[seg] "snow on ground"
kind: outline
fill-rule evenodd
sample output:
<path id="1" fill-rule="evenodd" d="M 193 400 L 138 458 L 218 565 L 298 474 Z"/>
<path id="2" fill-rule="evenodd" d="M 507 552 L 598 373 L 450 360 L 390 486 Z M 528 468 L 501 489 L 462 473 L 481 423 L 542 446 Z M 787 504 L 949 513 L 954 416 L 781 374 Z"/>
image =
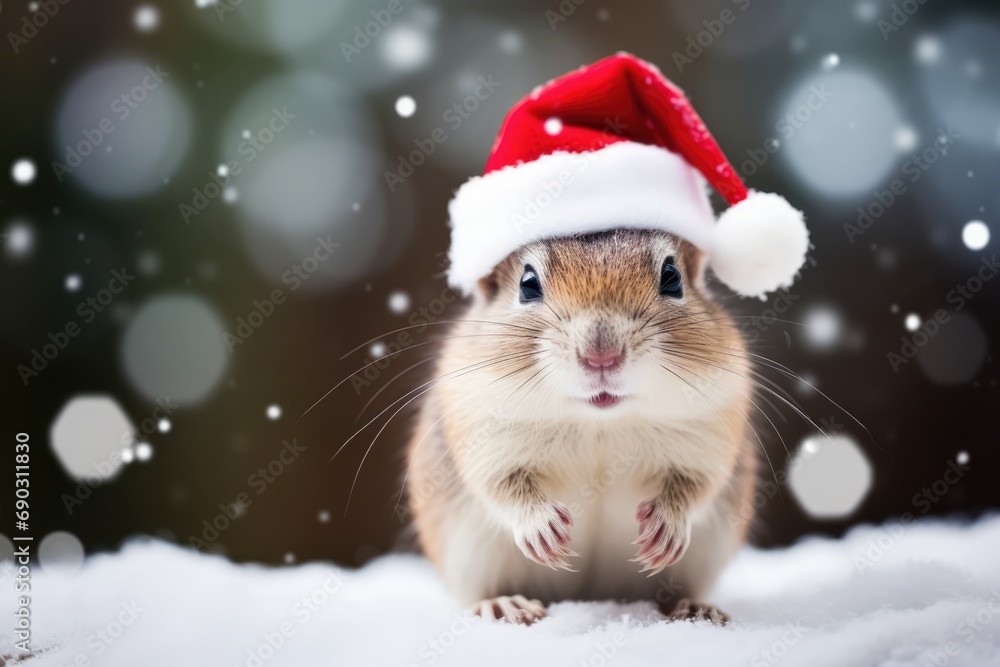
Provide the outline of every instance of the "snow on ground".
<path id="1" fill-rule="evenodd" d="M 486 623 L 463 612 L 447 595 L 427 563 L 417 556 L 387 555 L 356 571 L 318 563 L 278 568 L 235 564 L 159 542 L 132 542 L 119 553 L 91 557 L 79 573 L 33 572 L 32 588 L 34 646 L 53 648 L 23 663 L 31 667 L 106 665 L 129 667 L 213 667 L 449 665 L 556 665 L 602 667 L 608 665 L 882 666 L 1000 665 L 1000 516 L 968 524 L 933 522 L 858 527 L 840 540 L 810 538 L 782 551 L 743 550 L 726 573 L 711 599 L 735 618 L 723 629 L 704 623 L 665 623 L 648 603 L 560 603 L 550 608 L 550 617 L 529 628 Z M 7 583 L 0 599 L 0 613 L 9 625 L 15 602 Z M 0 635 L 0 652 L 11 651 L 6 627 Z"/>

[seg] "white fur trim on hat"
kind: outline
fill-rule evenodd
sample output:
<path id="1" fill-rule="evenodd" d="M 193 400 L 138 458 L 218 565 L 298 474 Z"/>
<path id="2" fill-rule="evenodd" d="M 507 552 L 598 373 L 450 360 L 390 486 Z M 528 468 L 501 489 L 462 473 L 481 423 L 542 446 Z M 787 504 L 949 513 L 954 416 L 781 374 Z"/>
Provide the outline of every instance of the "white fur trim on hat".
<path id="1" fill-rule="evenodd" d="M 751 191 L 746 199 L 723 212 L 716 223 L 709 252 L 711 267 L 721 280 L 741 295 L 763 297 L 768 292 L 790 286 L 804 262 L 809 243 L 809 236 L 802 213 L 794 208 L 782 197 L 776 194 Z"/>
<path id="2" fill-rule="evenodd" d="M 448 283 L 469 295 L 479 279 L 490 273 L 512 251 L 534 241 L 616 229 L 652 229 L 675 233 L 707 251 L 713 243 L 714 217 L 703 177 L 680 156 L 663 148 L 632 142 L 619 142 L 588 153 L 558 152 L 470 179 L 460 187 L 448 207 L 452 230 Z"/>

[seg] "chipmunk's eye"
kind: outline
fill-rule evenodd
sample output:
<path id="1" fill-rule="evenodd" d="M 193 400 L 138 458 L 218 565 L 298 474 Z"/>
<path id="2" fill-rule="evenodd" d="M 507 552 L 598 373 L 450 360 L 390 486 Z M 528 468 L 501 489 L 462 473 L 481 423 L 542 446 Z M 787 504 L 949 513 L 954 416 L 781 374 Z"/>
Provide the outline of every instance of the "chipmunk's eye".
<path id="1" fill-rule="evenodd" d="M 520 302 L 525 303 L 540 300 L 542 297 L 542 290 L 540 281 L 534 269 L 527 264 L 520 280 Z"/>
<path id="2" fill-rule="evenodd" d="M 675 266 L 673 257 L 667 257 L 663 265 L 661 271 L 659 291 L 661 295 L 672 298 L 679 298 L 683 297 L 682 280 L 680 270 Z"/>

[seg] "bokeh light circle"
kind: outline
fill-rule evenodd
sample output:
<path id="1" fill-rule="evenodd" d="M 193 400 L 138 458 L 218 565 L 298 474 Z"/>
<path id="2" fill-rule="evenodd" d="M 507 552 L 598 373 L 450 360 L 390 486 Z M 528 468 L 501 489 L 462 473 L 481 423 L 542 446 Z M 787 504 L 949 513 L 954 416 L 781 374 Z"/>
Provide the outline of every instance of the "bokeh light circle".
<path id="1" fill-rule="evenodd" d="M 447 137 L 429 158 L 436 165 L 453 169 L 469 176 L 480 173 L 507 112 L 533 87 L 559 74 L 573 70 L 592 59 L 568 35 L 560 37 L 560 49 L 546 49 L 552 34 L 546 24 L 517 26 L 522 38 L 523 47 L 513 54 L 504 49 L 502 37 L 515 26 L 479 16 L 463 16 L 445 21 L 442 31 L 448 34 L 448 40 L 442 42 L 440 61 L 447 64 L 434 79 L 424 97 L 423 111 L 409 123 L 393 127 L 400 142 L 411 146 L 415 139 L 428 137 L 437 129 Z"/>
<path id="2" fill-rule="evenodd" d="M 35 232 L 33 226 L 22 220 L 15 220 L 5 227 L 3 241 L 3 251 L 6 256 L 16 258 L 22 258 L 30 255 L 35 245 Z"/>
<path id="3" fill-rule="evenodd" d="M 56 179 L 74 181 L 96 195 L 115 198 L 134 197 L 156 191 L 179 165 L 189 144 L 192 126 L 188 105 L 177 91 L 169 68 L 133 60 L 112 60 L 93 66 L 77 76 L 61 100 L 55 122 L 55 161 L 59 163 Z"/>
<path id="4" fill-rule="evenodd" d="M 785 158 L 793 173 L 815 192 L 833 198 L 855 198 L 868 195 L 885 180 L 897 162 L 899 152 L 895 142 L 897 129 L 906 125 L 897 104 L 884 85 L 871 75 L 860 70 L 841 67 L 833 70 L 813 73 L 799 82 L 784 96 L 778 115 L 783 144 L 781 155 Z"/>
<path id="5" fill-rule="evenodd" d="M 261 82 L 244 95 L 223 126 L 219 163 L 227 164 L 232 172 L 231 185 L 240 191 L 233 204 L 239 218 L 241 237 L 254 265 L 265 278 L 275 284 L 290 285 L 284 278 L 293 267 L 309 265 L 306 279 L 299 276 L 294 289 L 327 289 L 349 283 L 373 268 L 386 239 L 385 223 L 381 173 L 381 141 L 360 99 L 329 78 L 312 70 L 295 70 Z M 359 199 L 366 203 L 361 217 L 351 207 Z M 336 243 L 336 249 L 323 246 Z"/>
<path id="6" fill-rule="evenodd" d="M 805 439 L 789 464 L 789 485 L 797 502 L 810 517 L 817 519 L 842 519 L 850 516 L 860 505 L 871 489 L 873 477 L 872 466 L 859 446 L 851 437 L 841 434 L 829 436 L 816 436 Z"/>
<path id="7" fill-rule="evenodd" d="M 125 332 L 121 354 L 125 372 L 132 384 L 149 400 L 170 399 L 182 405 L 196 403 L 206 398 L 218 385 L 228 364 L 229 356 L 223 338 L 226 330 L 218 315 L 201 298 L 185 295 L 169 295 L 152 298 L 131 319 Z"/>
<path id="8" fill-rule="evenodd" d="M 920 68 L 921 83 L 928 106 L 937 114 L 940 124 L 953 127 L 962 134 L 961 144 L 975 150 L 995 151 L 1000 140 L 1000 69 L 994 65 L 1000 61 L 1000 26 L 977 18 L 961 18 L 949 24 L 935 36 L 938 46 L 932 65 Z M 986 62 L 995 66 L 983 68 L 980 63 Z"/>
<path id="9" fill-rule="evenodd" d="M 279 3 L 232 2 L 232 0 L 196 0 L 187 7 L 192 7 L 197 22 L 209 31 L 245 48 L 262 49 L 281 54 L 292 55 L 315 44 L 332 38 L 333 33 L 349 4 L 346 0 L 283 0 Z"/>
<path id="10" fill-rule="evenodd" d="M 130 420 L 118 403 L 111 397 L 103 395 L 73 397 L 61 410 L 53 422 L 50 432 L 50 445 L 56 458 L 67 474 L 76 480 L 109 480 L 116 476 L 122 464 L 120 453 L 123 447 L 130 446 L 134 438 L 134 429 Z"/>
<path id="11" fill-rule="evenodd" d="M 944 385 L 961 385 L 972 381 L 979 372 L 985 362 L 989 349 L 988 337 L 982 327 L 976 319 L 964 312 L 951 312 L 949 321 L 939 324 L 938 330 L 932 335 L 928 335 L 926 344 L 922 346 L 917 355 L 917 362 L 924 374 L 934 383 Z"/>
<path id="12" fill-rule="evenodd" d="M 38 545 L 38 561 L 43 570 L 70 573 L 78 571 L 82 568 L 85 556 L 85 550 L 79 539 L 71 533 L 63 531 L 55 531 L 42 538 Z"/>

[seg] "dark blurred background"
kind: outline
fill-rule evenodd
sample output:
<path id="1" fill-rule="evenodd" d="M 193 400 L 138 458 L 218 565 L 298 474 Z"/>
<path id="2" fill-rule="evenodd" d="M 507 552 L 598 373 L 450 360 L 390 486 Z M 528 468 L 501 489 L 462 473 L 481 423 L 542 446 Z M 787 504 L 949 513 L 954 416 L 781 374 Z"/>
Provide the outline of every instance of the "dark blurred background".
<path id="1" fill-rule="evenodd" d="M 1000 324 L 1000 281 L 991 282 L 1000 187 L 1000 12 L 994 2 L 712 0 L 708 2 L 492 2 L 187 0 L 181 3 L 2 1 L 0 249 L 3 292 L 4 439 L 26 431 L 32 440 L 32 525 L 36 539 L 55 531 L 89 553 L 113 548 L 141 533 L 223 552 L 234 559 L 273 562 L 329 559 L 356 565 L 393 547 L 407 519 L 396 505 L 415 402 L 396 415 L 367 451 L 396 404 L 330 460 L 349 437 L 393 402 L 432 377 L 434 344 L 414 345 L 317 401 L 348 374 L 393 349 L 399 327 L 451 319 L 462 310 L 444 284 L 448 200 L 455 187 L 481 170 L 505 112 L 536 85 L 619 50 L 635 52 L 683 87 L 750 187 L 782 193 L 806 213 L 815 248 L 799 283 L 767 302 L 724 297 L 757 352 L 788 367 L 817 389 L 773 369 L 765 372 L 788 396 L 764 394 L 759 402 L 795 458 L 791 460 L 765 417 L 755 419 L 775 472 L 759 499 L 758 544 L 778 546 L 809 532 L 838 534 L 854 523 L 910 514 L 975 514 L 1000 504 L 996 439 L 998 392 L 992 342 Z M 8 490 L 0 533 L 11 536 L 13 492 Z M 413 335 L 418 343 L 432 341 L 444 327 L 426 326 Z M 419 154 L 438 127 L 447 140 Z"/>

